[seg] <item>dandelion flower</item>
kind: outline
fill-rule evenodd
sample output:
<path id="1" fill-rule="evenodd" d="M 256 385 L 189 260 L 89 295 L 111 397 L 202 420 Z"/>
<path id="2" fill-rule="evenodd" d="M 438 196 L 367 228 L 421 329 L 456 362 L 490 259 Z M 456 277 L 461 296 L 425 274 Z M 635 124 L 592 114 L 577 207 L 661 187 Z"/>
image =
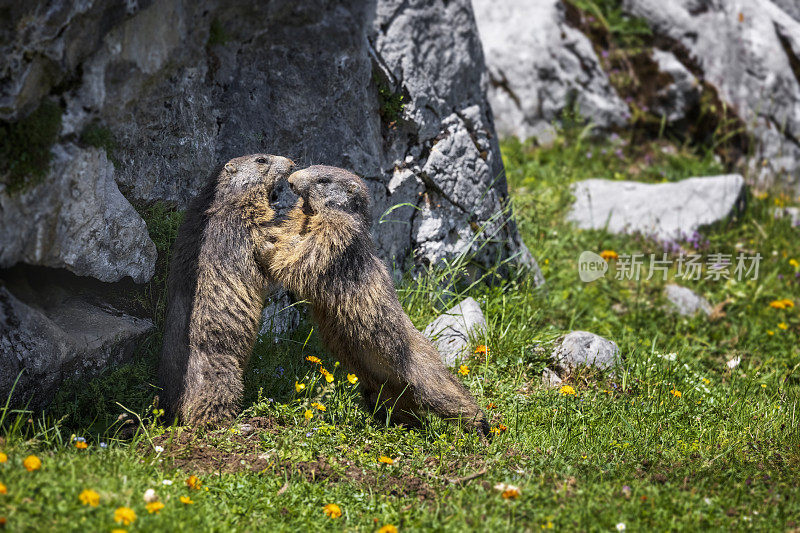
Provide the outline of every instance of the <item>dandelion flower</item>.
<path id="1" fill-rule="evenodd" d="M 497 483 L 494 488 L 499 491 L 504 499 L 515 499 L 519 497 L 521 493 L 520 488 L 514 485 L 503 483 Z"/>
<path id="2" fill-rule="evenodd" d="M 497 405 L 495 403 L 491 402 L 487 405 L 487 409 L 497 409 Z"/>
<path id="3" fill-rule="evenodd" d="M 303 383 L 300 383 L 296 381 L 295 382 L 295 389 L 297 393 L 298 393 L 305 389 L 306 387 L 307 386 Z"/>
<path id="4" fill-rule="evenodd" d="M 320 373 L 324 376 L 326 381 L 330 383 L 334 381 L 334 378 L 332 374 L 328 370 L 323 367 L 324 368 L 320 368 Z"/>
<path id="5" fill-rule="evenodd" d="M 386 464 L 391 465 L 395 462 L 394 461 L 393 459 L 387 456 L 381 456 L 378 458 L 378 462 Z"/>
<path id="6" fill-rule="evenodd" d="M 800 262 L 796 259 L 793 258 L 789 260 L 789 264 L 795 268 L 796 269 L 800 268 Z"/>
<path id="7" fill-rule="evenodd" d="M 564 385 L 559 389 L 559 393 L 564 396 L 573 395 L 571 396 L 576 396 L 576 392 L 574 388 L 572 386 L 568 385 Z"/>
<path id="8" fill-rule="evenodd" d="M 606 261 L 608 261 L 612 259 L 616 260 L 619 256 L 618 253 L 612 250 L 603 250 L 599 255 Z"/>
<path id="9" fill-rule="evenodd" d="M 159 514 L 160 510 L 164 508 L 165 506 L 162 502 L 158 501 L 152 501 L 154 502 L 147 503 L 146 506 L 145 506 L 149 514 Z"/>
<path id="10" fill-rule="evenodd" d="M 134 510 L 128 507 L 118 507 L 114 512 L 114 521 L 127 526 L 134 522 L 136 519 L 136 514 Z"/>
<path id="11" fill-rule="evenodd" d="M 89 489 L 84 489 L 79 495 L 79 499 L 82 504 L 93 507 L 98 507 L 100 499 L 100 495 L 96 491 Z"/>
<path id="12" fill-rule="evenodd" d="M 767 335 L 772 336 L 774 335 L 774 331 L 772 330 L 767 330 Z"/>
<path id="13" fill-rule="evenodd" d="M 127 533 L 127 530 L 116 528 L 111 530 L 111 533 Z"/>
<path id="14" fill-rule="evenodd" d="M 790 299 L 786 298 L 788 299 L 783 299 L 783 302 L 786 308 L 793 308 L 794 306 L 794 302 Z"/>
<path id="15" fill-rule="evenodd" d="M 192 475 L 188 478 L 187 478 L 185 482 L 187 486 L 191 489 L 195 490 L 199 490 L 201 488 L 202 484 L 201 480 L 196 476 Z"/>
<path id="16" fill-rule="evenodd" d="M 777 325 L 777 326 L 779 329 L 786 330 L 788 329 L 788 325 L 784 322 L 782 322 Z"/>
<path id="17" fill-rule="evenodd" d="M 157 501 L 159 499 L 154 489 L 150 488 L 145 491 L 145 492 L 143 496 L 144 501 L 147 503 L 151 503 Z"/>
<path id="18" fill-rule="evenodd" d="M 478 345 L 480 346 L 477 346 L 474 352 L 476 354 L 482 354 L 487 355 L 489 354 L 489 350 L 487 346 L 483 345 Z"/>
<path id="19" fill-rule="evenodd" d="M 308 361 L 313 362 L 311 363 L 321 364 L 321 360 L 318 357 L 314 356 L 307 356 L 306 359 Z"/>
<path id="20" fill-rule="evenodd" d="M 75 446 L 78 449 L 84 449 L 88 448 L 88 444 L 84 441 L 76 441 Z"/>
<path id="21" fill-rule="evenodd" d="M 7 486 L 2 483 L 0 483 L 0 494 L 4 494 L 3 495 L 7 494 Z"/>
<path id="22" fill-rule="evenodd" d="M 376 532 L 379 533 L 398 533 L 398 530 L 396 526 L 389 524 L 383 526 Z"/>
<path id="23" fill-rule="evenodd" d="M 786 300 L 780 299 L 782 300 L 775 300 L 771 302 L 770 302 L 769 306 L 772 308 L 779 309 L 786 309 Z"/>
<path id="24" fill-rule="evenodd" d="M 338 505 L 332 503 L 324 506 L 323 511 L 325 515 L 331 518 L 338 518 L 342 515 L 342 511 Z"/>
<path id="25" fill-rule="evenodd" d="M 6 454 L 2 452 L 0 452 L 0 463 L 4 463 L 7 462 L 8 458 Z"/>
<path id="26" fill-rule="evenodd" d="M 504 432 L 508 430 L 508 427 L 505 425 L 501 423 L 499 423 L 497 427 L 500 432 Z"/>
<path id="27" fill-rule="evenodd" d="M 458 372 L 460 374 L 464 376 L 468 375 L 469 374 L 469 370 L 468 366 L 464 365 L 460 365 Z"/>
<path id="28" fill-rule="evenodd" d="M 670 393 L 677 398 L 681 398 L 682 396 L 682 392 L 676 389 L 672 389 L 671 391 L 670 389 Z"/>
<path id="29" fill-rule="evenodd" d="M 490 430 L 491 434 L 492 433 L 498 434 L 502 432 L 501 431 L 498 427 L 492 427 Z"/>
<path id="30" fill-rule="evenodd" d="M 41 468 L 42 464 L 41 460 L 37 456 L 33 455 L 29 455 L 23 462 L 23 466 L 30 472 L 38 470 Z"/>
<path id="31" fill-rule="evenodd" d="M 358 377 L 354 374 L 347 374 L 347 381 L 352 384 L 355 385 L 358 381 Z"/>
<path id="32" fill-rule="evenodd" d="M 311 406 L 321 411 L 326 411 L 326 407 L 323 404 L 316 402 L 312 403 Z"/>
<path id="33" fill-rule="evenodd" d="M 188 496 L 180 496 L 179 501 L 180 499 L 181 503 L 188 505 L 194 504 L 194 501 Z"/>
<path id="34" fill-rule="evenodd" d="M 304 416 L 306 420 L 311 420 L 309 419 L 313 418 L 313 412 L 310 410 L 306 410 L 304 414 Z"/>

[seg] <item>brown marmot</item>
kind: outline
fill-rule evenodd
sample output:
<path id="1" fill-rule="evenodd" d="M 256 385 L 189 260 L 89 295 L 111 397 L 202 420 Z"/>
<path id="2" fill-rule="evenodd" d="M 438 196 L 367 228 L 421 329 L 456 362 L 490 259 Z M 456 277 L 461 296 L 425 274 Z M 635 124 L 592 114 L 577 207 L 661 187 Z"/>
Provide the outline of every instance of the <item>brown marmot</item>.
<path id="1" fill-rule="evenodd" d="M 270 200 L 277 181 L 285 179 L 294 169 L 294 163 L 286 158 L 263 154 L 253 154 L 231 160 L 214 174 L 189 207 L 173 248 L 169 274 L 165 333 L 159 368 L 160 402 L 171 422 L 177 415 L 185 424 L 223 423 L 233 419 L 238 412 L 243 389 L 243 369 L 253 349 L 269 280 L 255 258 L 266 227 L 276 222 Z"/>
<path id="2" fill-rule="evenodd" d="M 273 236 L 265 243 L 264 266 L 274 280 L 310 303 L 323 342 L 335 357 L 359 377 L 366 403 L 376 414 L 391 413 L 392 422 L 417 426 L 421 409 L 429 410 L 446 419 L 459 419 L 487 435 L 489 428 L 485 415 L 460 381 L 444 366 L 436 349 L 414 326 L 400 305 L 388 269 L 377 256 L 370 233 L 371 211 L 368 189 L 361 179 L 346 170 L 325 166 L 314 166 L 291 174 L 289 184 L 300 197 L 285 221 L 268 229 Z"/>

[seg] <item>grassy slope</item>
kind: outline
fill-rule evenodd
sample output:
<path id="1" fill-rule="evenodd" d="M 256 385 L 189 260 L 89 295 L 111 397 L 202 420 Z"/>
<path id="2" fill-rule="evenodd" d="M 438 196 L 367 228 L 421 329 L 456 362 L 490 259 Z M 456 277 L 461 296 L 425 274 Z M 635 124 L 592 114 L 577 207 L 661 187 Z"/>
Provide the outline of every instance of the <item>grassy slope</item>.
<path id="1" fill-rule="evenodd" d="M 765 256 L 758 282 L 738 283 L 708 280 L 690 284 L 716 304 L 728 300 L 722 319 L 679 318 L 662 310 L 661 281 L 632 282 L 603 279 L 587 285 L 578 281 L 576 261 L 581 250 L 660 253 L 661 246 L 639 238 L 612 236 L 600 231 L 577 231 L 564 221 L 571 181 L 594 176 L 660 181 L 722 171 L 712 158 L 701 158 L 676 148 L 668 155 L 656 144 L 631 148 L 622 140 L 588 141 L 573 133 L 547 149 L 531 150 L 515 142 L 504 145 L 510 187 L 524 238 L 542 265 L 548 285 L 536 290 L 525 276 L 496 287 L 475 286 L 468 292 L 482 303 L 490 325 L 485 338 L 475 340 L 490 347 L 489 358 L 472 358 L 464 380 L 495 419 L 509 428 L 488 445 L 434 419 L 422 431 L 409 431 L 376 423 L 360 407 L 356 390 L 324 355 L 308 325 L 277 346 L 265 339 L 256 350 L 247 379 L 248 414 L 269 422 L 247 436 L 221 431 L 190 436 L 166 431 L 144 406 L 152 394 L 141 382 L 152 378 L 152 358 L 112 374 L 64 397 L 41 422 L 9 412 L 0 448 L 10 459 L 0 466 L 0 480 L 9 492 L 0 496 L 0 512 L 11 530 L 111 530 L 116 506 L 131 506 L 139 516 L 128 530 L 332 529 L 375 530 L 388 522 L 405 530 L 526 529 L 610 530 L 620 521 L 632 529 L 787 528 L 799 526 L 797 392 L 799 281 L 789 259 L 800 259 L 797 230 L 770 215 L 770 208 L 785 197 L 753 198 L 743 220 L 722 224 L 706 233 L 708 251 L 758 250 Z M 563 396 L 538 384 L 553 339 L 571 329 L 587 329 L 617 341 L 627 362 L 611 376 L 583 371 L 570 378 L 578 396 Z M 443 307 L 447 297 L 433 278 L 423 278 L 398 289 L 408 313 L 420 328 Z M 124 420 L 101 432 L 119 411 L 116 400 L 145 415 L 144 428 L 132 442 L 112 438 Z M 166 506 L 159 514 L 148 514 L 142 496 L 147 488 L 156 488 Z M 497 482 L 515 483 L 522 489 L 520 498 L 505 500 L 492 487 Z M 327 385 L 307 355 L 318 355 L 337 378 Z M 86 487 L 100 492 L 99 507 L 82 506 L 77 495 Z M 45 464 L 39 472 L 26 473 L 21 460 L 35 452 Z M 794 297 L 798 307 L 781 311 L 768 307 L 771 300 Z M 345 514 L 337 520 L 324 518 L 322 505 L 336 502 Z M 197 473 L 208 490 L 190 491 L 182 480 Z M 78 451 L 70 441 L 71 432 L 87 437 L 89 449 Z M 730 373 L 723 364 L 735 355 L 743 358 L 740 368 Z M 449 483 L 484 469 L 486 473 L 469 482 Z M 393 466 L 377 462 L 381 454 L 397 459 Z M 69 410 L 72 401 L 83 402 L 86 412 Z M 182 504 L 177 497 L 190 494 L 195 504 Z M 325 413 L 309 406 L 313 400 L 325 404 Z M 299 394 L 295 390 L 295 380 L 308 384 Z M 61 413 L 69 416 L 60 426 L 53 421 Z M 657 356 L 675 351 L 676 361 Z M 309 407 L 315 414 L 309 422 L 303 416 Z"/>

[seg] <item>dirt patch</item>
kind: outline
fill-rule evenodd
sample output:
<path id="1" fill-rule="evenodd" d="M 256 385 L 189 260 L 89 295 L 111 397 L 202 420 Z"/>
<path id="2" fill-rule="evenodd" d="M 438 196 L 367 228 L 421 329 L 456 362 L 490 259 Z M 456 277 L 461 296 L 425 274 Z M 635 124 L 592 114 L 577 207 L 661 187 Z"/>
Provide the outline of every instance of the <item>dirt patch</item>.
<path id="1" fill-rule="evenodd" d="M 276 461 L 276 457 L 261 450 L 260 435 L 266 432 L 277 434 L 281 432 L 281 427 L 275 419 L 264 417 L 255 417 L 243 421 L 239 427 L 246 430 L 223 435 L 212 434 L 200 437 L 189 431 L 159 436 L 153 439 L 153 445 L 163 447 L 161 457 L 166 464 L 190 474 L 201 475 L 246 472 L 254 472 L 289 478 L 298 475 L 310 482 L 349 483 L 364 486 L 388 495 L 403 497 L 416 497 L 421 501 L 434 500 L 440 490 L 460 481 L 456 473 L 464 463 L 473 463 L 472 458 L 444 465 L 445 474 L 436 475 L 404 470 L 402 464 L 389 468 L 367 469 L 345 459 L 319 457 L 312 461 Z M 143 445 L 141 451 L 149 453 L 150 447 Z M 475 456 L 473 460 L 483 462 L 483 458 Z"/>

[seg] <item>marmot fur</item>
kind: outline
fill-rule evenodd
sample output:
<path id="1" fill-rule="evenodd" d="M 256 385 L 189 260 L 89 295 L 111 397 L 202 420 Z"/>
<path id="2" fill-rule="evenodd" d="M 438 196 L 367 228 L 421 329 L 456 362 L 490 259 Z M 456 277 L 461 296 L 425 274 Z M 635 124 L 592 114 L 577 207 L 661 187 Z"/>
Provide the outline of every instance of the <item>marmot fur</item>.
<path id="1" fill-rule="evenodd" d="M 264 237 L 264 228 L 275 222 L 270 200 L 276 182 L 287 177 L 294 168 L 294 163 L 286 158 L 263 154 L 254 154 L 230 160 L 210 180 L 190 205 L 174 245 L 169 274 L 165 335 L 159 368 L 160 400 L 170 422 L 177 416 L 186 424 L 223 423 L 236 417 L 243 390 L 242 376 L 244 367 L 253 349 L 269 280 L 255 259 L 255 253 Z"/>
<path id="2" fill-rule="evenodd" d="M 269 229 L 273 236 L 265 245 L 265 268 L 273 279 L 298 296 L 309 301 L 323 341 L 332 354 L 359 377 L 367 405 L 376 413 L 390 410 L 393 422 L 417 426 L 419 411 L 428 410 L 446 419 L 459 419 L 487 435 L 489 427 L 485 415 L 460 381 L 445 368 L 436 349 L 414 326 L 401 307 L 387 268 L 377 256 L 370 233 L 371 211 L 368 189 L 361 179 L 349 172 L 335 167 L 313 166 L 290 175 L 288 184 L 301 197 L 284 222 Z"/>

